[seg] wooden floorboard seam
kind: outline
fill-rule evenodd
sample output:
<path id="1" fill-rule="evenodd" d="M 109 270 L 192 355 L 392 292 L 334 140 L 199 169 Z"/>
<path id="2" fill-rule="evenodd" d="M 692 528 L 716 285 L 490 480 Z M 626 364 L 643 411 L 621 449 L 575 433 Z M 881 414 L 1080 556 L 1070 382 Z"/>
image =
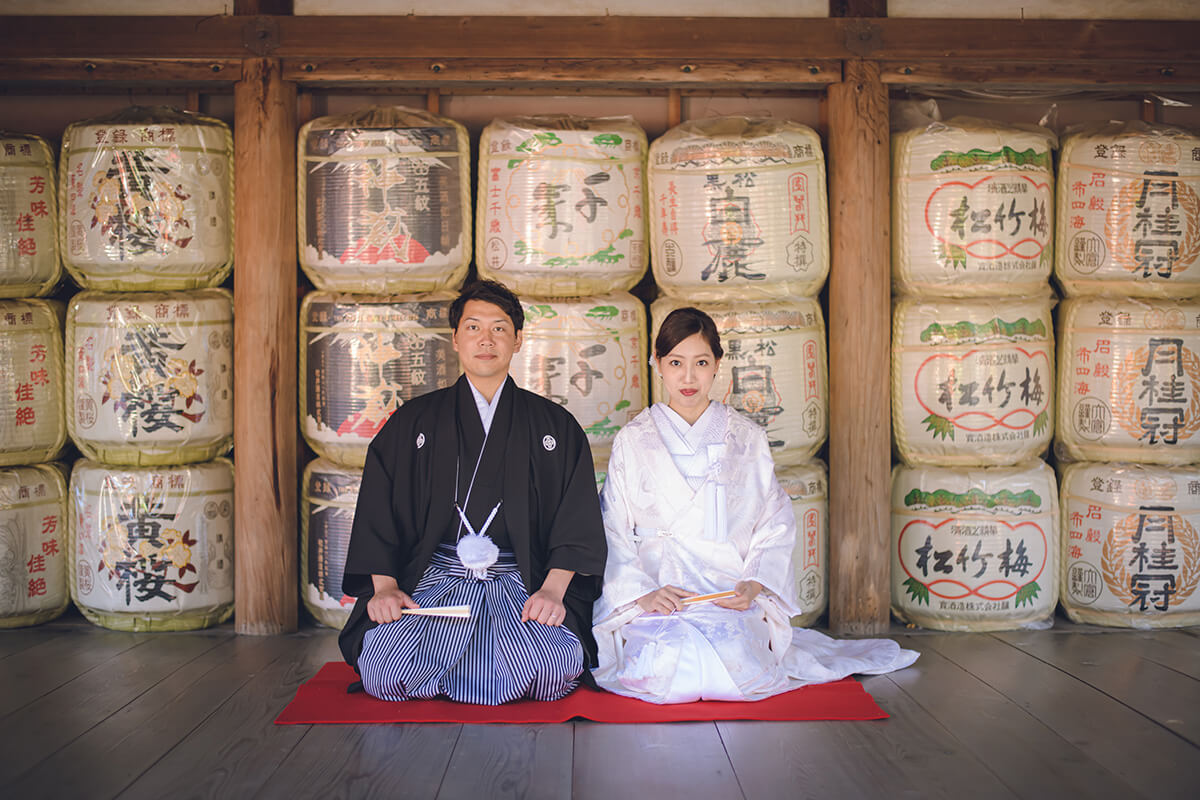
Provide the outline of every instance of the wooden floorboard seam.
<path id="1" fill-rule="evenodd" d="M 744 800 L 750 796 L 744 783 L 742 778 L 738 773 L 737 767 L 733 757 L 729 751 L 729 747 L 724 737 L 721 732 L 721 727 L 714 722 L 713 724 L 724 751 L 739 790 Z"/>
<path id="2" fill-rule="evenodd" d="M 435 795 L 440 794 L 446 781 L 446 777 L 453 762 L 454 754 L 458 747 L 462 737 L 463 725 L 460 725 L 456 734 L 454 744 L 446 760 L 446 764 L 443 769 L 441 777 L 438 782 L 438 789 Z M 574 768 L 574 747 L 572 747 L 572 765 Z M 572 744 L 574 744 L 574 735 L 572 732 Z"/>

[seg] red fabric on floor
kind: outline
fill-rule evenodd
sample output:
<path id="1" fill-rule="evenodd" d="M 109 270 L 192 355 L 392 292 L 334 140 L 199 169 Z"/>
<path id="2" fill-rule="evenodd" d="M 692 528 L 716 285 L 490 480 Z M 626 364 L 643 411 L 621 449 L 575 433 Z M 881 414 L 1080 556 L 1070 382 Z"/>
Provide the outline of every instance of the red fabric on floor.
<path id="1" fill-rule="evenodd" d="M 706 720 L 862 720 L 883 719 L 888 717 L 856 680 L 849 678 L 837 682 L 808 686 L 756 702 L 699 701 L 685 704 L 659 705 L 583 687 L 555 702 L 520 701 L 498 706 L 471 705 L 442 700 L 391 702 L 377 700 L 363 692 L 348 695 L 345 688 L 359 676 L 344 662 L 329 662 L 315 676 L 300 687 L 295 698 L 275 720 L 276 724 L 453 722 L 458 723 L 558 723 L 577 718 L 614 723 L 651 723 Z"/>

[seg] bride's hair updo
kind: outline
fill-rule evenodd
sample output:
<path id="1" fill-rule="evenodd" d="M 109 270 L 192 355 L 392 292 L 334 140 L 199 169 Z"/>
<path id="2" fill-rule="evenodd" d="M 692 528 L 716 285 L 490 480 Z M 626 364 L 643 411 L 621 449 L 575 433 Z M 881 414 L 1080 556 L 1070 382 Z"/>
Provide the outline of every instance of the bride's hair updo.
<path id="1" fill-rule="evenodd" d="M 667 356 L 680 342 L 697 333 L 702 335 L 716 359 L 722 359 L 723 353 L 720 338 L 714 322 L 708 314 L 694 307 L 682 307 L 671 312 L 664 320 L 655 339 L 654 350 L 656 358 L 661 359 Z"/>

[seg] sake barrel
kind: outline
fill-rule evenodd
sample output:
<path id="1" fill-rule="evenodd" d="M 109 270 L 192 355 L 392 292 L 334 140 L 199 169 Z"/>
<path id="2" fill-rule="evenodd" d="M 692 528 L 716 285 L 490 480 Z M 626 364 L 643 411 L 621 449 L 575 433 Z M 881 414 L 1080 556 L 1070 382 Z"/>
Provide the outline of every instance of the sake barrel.
<path id="1" fill-rule="evenodd" d="M 37 136 L 0 131 L 0 297 L 42 296 L 49 293 L 59 281 L 61 270 L 57 247 L 57 216 L 55 158 L 46 141 Z"/>
<path id="2" fill-rule="evenodd" d="M 726 304 L 693 304 L 713 317 L 725 351 L 709 397 L 724 403 L 765 428 L 775 462 L 781 465 L 798 464 L 812 457 L 824 442 L 828 431 L 828 373 L 824 322 L 819 304 L 814 299 L 796 298 L 791 300 Z M 670 298 L 660 298 L 651 306 L 652 344 L 664 319 L 674 309 L 692 304 Z M 661 379 L 654 378 L 652 396 L 654 401 L 668 401 Z"/>
<path id="3" fill-rule="evenodd" d="M 1052 618 L 1058 595 L 1058 493 L 1053 470 L 1036 458 L 1021 465 L 972 468 L 895 466 L 892 477 L 892 538 L 891 583 L 892 610 L 900 620 L 928 628 L 951 631 L 987 631 L 1013 629 Z"/>
<path id="4" fill-rule="evenodd" d="M 319 289 L 374 294 L 433 291 L 462 285 L 471 256 L 469 136 L 458 122 L 420 110 L 397 107 L 375 107 L 348 114 L 317 118 L 300 128 L 298 148 L 298 236 L 301 267 Z"/>
<path id="5" fill-rule="evenodd" d="M 446 293 L 405 296 L 353 296 L 314 291 L 304 298 L 300 311 L 299 409 L 303 436 L 316 453 L 343 465 L 363 467 L 368 446 L 394 410 L 412 398 L 451 385 L 461 373 L 453 346 L 448 307 L 453 297 Z"/>
<path id="6" fill-rule="evenodd" d="M 813 625 L 828 607 L 828 530 L 829 522 L 827 469 L 823 461 L 814 460 L 808 463 L 777 469 L 776 478 L 790 499 L 796 522 L 796 541 L 793 553 L 793 566 L 796 584 L 794 602 L 802 611 L 790 621 L 794 626 L 803 627 Z"/>
<path id="7" fill-rule="evenodd" d="M 328 627 L 342 629 L 357 599 L 342 593 L 342 581 L 362 476 L 362 470 L 344 467 L 320 458 L 309 463 L 304 472 L 301 499 L 301 596 L 305 607 L 317 621 Z"/>
<path id="8" fill-rule="evenodd" d="M 498 280 L 517 293 L 544 296 L 582 296 L 633 288 L 647 268 L 644 172 L 647 146 L 645 133 L 632 117 L 586 118 L 560 114 L 496 119 L 483 130 L 480 143 L 476 231 L 476 263 L 481 277 Z"/>
<path id="9" fill-rule="evenodd" d="M 70 547 L 69 567 L 71 597 L 85 617 L 99 626 L 124 631 L 183 631 L 220 624 L 232 615 L 234 599 L 233 542 L 234 520 L 234 483 L 232 463 L 224 459 L 182 466 L 146 467 L 115 467 L 84 459 L 77 461 L 71 476 Z"/>
<path id="10" fill-rule="evenodd" d="M 1054 178 L 1052 168 L 1056 137 L 1048 129 L 967 118 L 956 118 L 894 135 L 892 144 L 893 224 L 893 282 L 898 291 L 915 295 L 960 296 L 1022 295 L 1044 291 L 1052 268 Z"/>
<path id="11" fill-rule="evenodd" d="M 1065 292 L 1072 296 L 1101 294 L 1184 299 L 1200 295 L 1200 136 L 1179 128 L 1134 121 L 1092 125 L 1073 131 L 1064 140 L 1059 169 L 1056 275 Z"/>
<path id="12" fill-rule="evenodd" d="M 222 288 L 183 292 L 116 293 L 87 291 L 76 294 L 69 305 L 66 330 L 66 352 L 70 354 L 72 375 L 66 383 L 69 433 L 84 456 L 115 465 L 160 465 L 205 461 L 226 453 L 233 443 L 233 306 L 231 294 Z"/>
<path id="13" fill-rule="evenodd" d="M 0 373 L 6 390 L 0 393 L 0 466 L 43 462 L 55 458 L 65 442 L 67 430 L 64 413 L 63 378 L 63 341 L 60 325 L 60 306 L 44 300 L 27 299 L 23 300 L 0 300 Z"/>
<path id="14" fill-rule="evenodd" d="M 67 487 L 62 473 L 56 466 L 43 464 L 0 469 L 0 629 L 40 624 L 52 620 L 63 613 L 69 601 L 67 577 Z"/>
<path id="15" fill-rule="evenodd" d="M 217 286 L 232 269 L 234 233 L 233 176 L 233 141 L 230 128 L 220 120 L 167 107 L 130 107 L 109 116 L 72 123 L 63 134 L 60 164 L 58 237 L 64 266 L 84 288 L 121 291 L 176 290 Z"/>
<path id="16" fill-rule="evenodd" d="M 643 303 L 626 291 L 606 295 L 577 298 L 521 298 L 525 316 L 522 347 L 513 357 L 509 372 L 519 386 L 555 402 L 569 410 L 583 428 L 592 447 L 609 447 L 617 432 L 646 407 L 648 394 L 645 349 L 646 316 Z"/>
<path id="17" fill-rule="evenodd" d="M 1066 467 L 1062 479 L 1062 546 L 1061 601 L 1069 619 L 1078 622 L 1118 627 L 1162 628 L 1200 625 L 1200 526 L 1200 466 L 1169 467 L 1122 464 L 1079 463 Z"/>
<path id="18" fill-rule="evenodd" d="M 652 264 L 656 283 L 670 295 L 692 300 L 767 299 L 789 295 L 810 296 L 819 292 L 829 271 L 829 242 L 825 163 L 818 134 L 806 125 L 779 120 L 732 116 L 686 122 L 671 129 L 651 144 L 650 176 Z"/>
<path id="19" fill-rule="evenodd" d="M 1056 450 L 1071 461 L 1123 461 L 1175 465 L 1200 461 L 1200 352 L 1200 302 L 1119 298 L 1080 298 L 1063 301 L 1059 311 L 1060 353 Z"/>
<path id="20" fill-rule="evenodd" d="M 1055 377 L 1050 295 L 1044 289 L 1041 297 L 976 300 L 902 300 L 895 305 L 892 344 L 892 408 L 894 437 L 900 457 L 909 465 L 1010 465 L 1041 455 L 1052 439 Z"/>

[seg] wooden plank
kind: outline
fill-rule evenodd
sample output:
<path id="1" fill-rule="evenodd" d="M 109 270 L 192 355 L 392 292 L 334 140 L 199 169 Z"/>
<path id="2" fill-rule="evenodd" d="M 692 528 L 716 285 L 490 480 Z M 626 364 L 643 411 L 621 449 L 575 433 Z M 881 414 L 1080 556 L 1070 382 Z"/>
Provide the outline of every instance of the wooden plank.
<path id="1" fill-rule="evenodd" d="M 43 644 L 58 636 L 62 635 L 60 631 L 49 629 L 43 626 L 25 628 L 7 629 L 0 631 L 0 660 L 21 652 L 29 648 Z"/>
<path id="2" fill-rule="evenodd" d="M 990 635 L 956 636 L 931 636 L 925 641 L 945 657 L 1027 712 L 1089 759 L 1089 767 L 1098 778 L 1107 772 L 1104 793 L 1125 796 L 1138 793 L 1133 787 L 1144 787 L 1147 776 L 1153 776 L 1153 793 L 1169 797 L 1191 796 L 1195 793 L 1197 748 L 1159 725 L 1072 676 L 1042 662 Z M 1046 770 L 1032 768 L 1032 774 L 1041 778 Z M 1022 771 L 1031 771 L 1027 763 L 1018 768 Z M 1053 768 L 1063 773 L 1060 763 Z M 1048 752 L 1039 746 L 1039 755 Z"/>
<path id="3" fill-rule="evenodd" d="M 243 78 L 235 87 L 235 169 L 237 184 L 235 259 L 236 266 L 234 365 L 237 383 L 234 399 L 234 440 L 239 464 L 235 474 L 235 503 L 236 629 L 241 634 L 272 634 L 296 630 L 298 618 L 297 576 L 297 352 L 295 159 L 297 103 L 295 85 L 281 80 L 279 62 L 268 59 L 248 59 L 243 66 Z"/>
<path id="4" fill-rule="evenodd" d="M 19 59 L 3 58 L 0 62 L 0 74 L 5 82 L 36 81 L 62 81 L 83 82 L 87 85 L 117 82 L 125 84 L 143 84 L 161 81 L 200 83 L 210 83 L 215 86 L 229 86 L 240 77 L 240 59 L 183 59 L 169 60 L 147 59 L 78 59 L 44 58 Z"/>
<path id="5" fill-rule="evenodd" d="M 845 81 L 829 87 L 829 210 L 832 264 L 829 281 L 829 395 L 830 627 L 835 633 L 878 634 L 889 629 L 889 573 L 890 392 L 887 380 L 864 380 L 863 376 L 886 376 L 889 371 L 890 314 L 890 166 L 887 92 L 880 80 L 877 64 L 852 60 L 845 65 Z"/>
<path id="6" fill-rule="evenodd" d="M 1200 64 L 1188 63 L 1167 64 L 1162 61 L 1150 62 L 1096 61 L 987 62 L 974 59 L 927 59 L 902 61 L 888 60 L 881 62 L 881 78 L 885 84 L 928 84 L 977 85 L 995 89 L 1007 86 L 1018 87 L 1031 85 L 1088 88 L 1122 89 L 1150 85 L 1164 89 L 1193 90 L 1200 85 Z"/>
<path id="7" fill-rule="evenodd" d="M 661 724 L 601 724 L 578 721 L 575 725 L 574 767 L 572 793 L 573 800 L 611 800 L 629 795 L 633 786 L 640 797 L 739 798 L 743 795 L 714 723 L 700 722 Z"/>
<path id="8" fill-rule="evenodd" d="M 1200 640 L 1182 630 L 1132 631 L 1127 635 L 1137 643 L 1131 645 L 1141 656 L 1182 674 L 1200 680 Z"/>
<path id="9" fill-rule="evenodd" d="M 66 635 L 49 639 L 43 643 L 23 650 L 3 660 L 0 684 L 0 719 L 35 701 L 46 694 L 128 650 L 146 642 L 147 635 L 99 631 L 89 635 Z"/>
<path id="10" fill-rule="evenodd" d="M 472 797 L 556 800 L 571 796 L 574 730 L 571 723 L 555 725 L 463 725 L 438 796 L 447 799 Z"/>

